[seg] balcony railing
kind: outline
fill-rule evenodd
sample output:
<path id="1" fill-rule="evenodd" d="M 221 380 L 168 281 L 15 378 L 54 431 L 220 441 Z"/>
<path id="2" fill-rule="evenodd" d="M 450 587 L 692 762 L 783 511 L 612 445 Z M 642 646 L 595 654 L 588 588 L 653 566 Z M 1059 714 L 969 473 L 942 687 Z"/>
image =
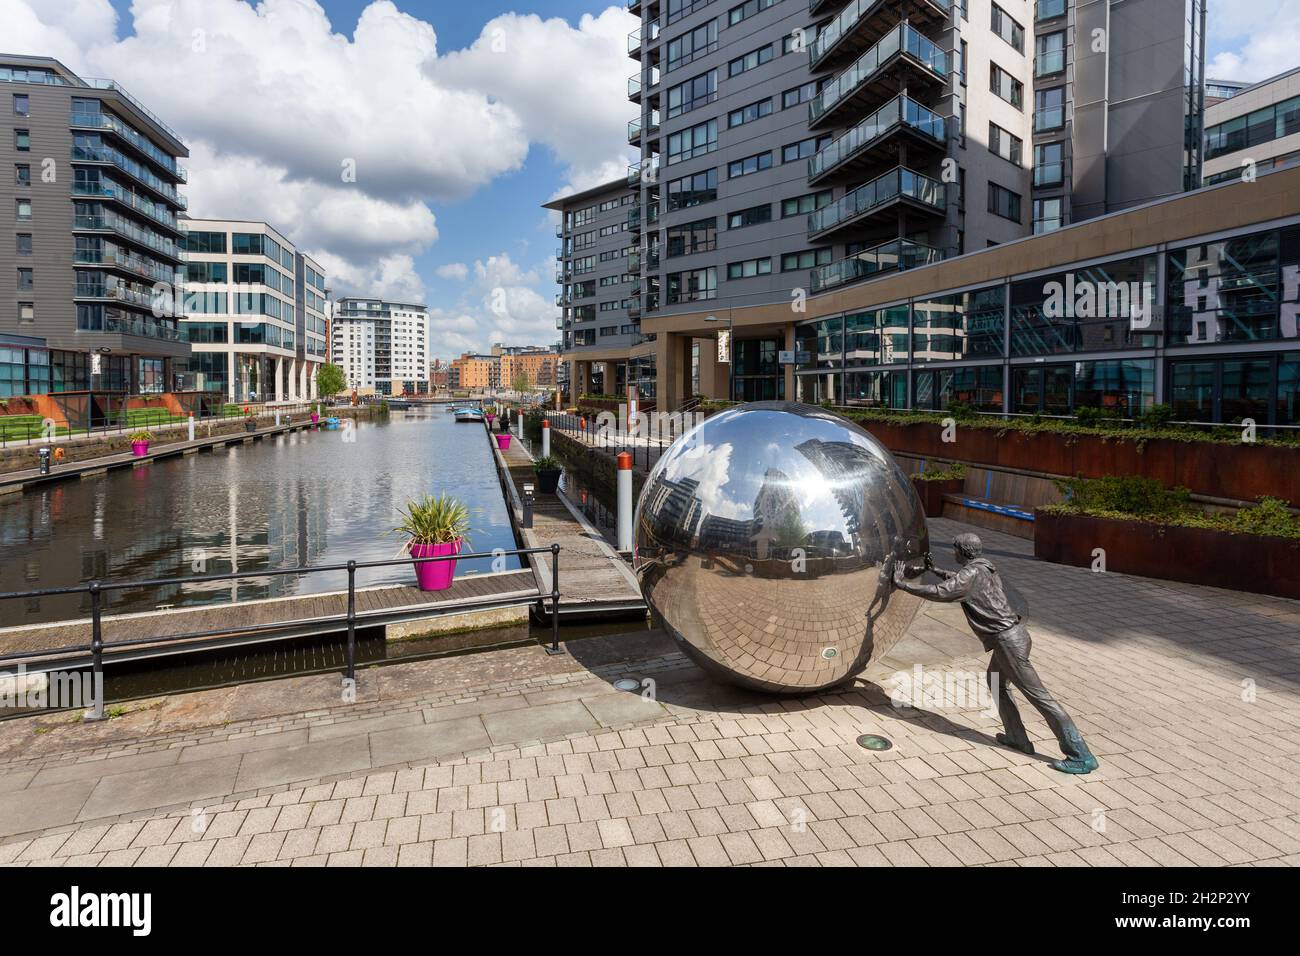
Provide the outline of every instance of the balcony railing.
<path id="1" fill-rule="evenodd" d="M 1062 72 L 1065 68 L 1065 52 L 1060 50 L 1039 53 L 1035 61 L 1035 77 L 1042 77 Z"/>
<path id="2" fill-rule="evenodd" d="M 1036 7 L 1036 20 L 1039 21 L 1050 19 L 1064 15 L 1067 5 L 1065 0 L 1037 0 Z"/>
<path id="3" fill-rule="evenodd" d="M 74 215 L 74 230 L 85 230 L 110 231 L 144 245 L 172 259 L 181 259 L 180 250 L 174 241 L 146 231 L 119 216 L 107 212 L 99 215 Z"/>
<path id="4" fill-rule="evenodd" d="M 656 41 L 659 36 L 659 20 L 655 19 L 632 31 L 628 35 L 628 54 L 638 56 L 644 44 Z"/>
<path id="5" fill-rule="evenodd" d="M 1060 185 L 1063 181 L 1064 162 L 1056 162 L 1052 163 L 1045 163 L 1035 166 L 1033 170 L 1033 185 L 1038 186 L 1047 186 Z"/>
<path id="6" fill-rule="evenodd" d="M 180 208 L 187 209 L 187 200 L 170 184 L 165 182 L 140 164 L 127 157 L 118 150 L 105 146 L 74 146 L 71 151 L 71 159 L 75 162 L 109 163 L 126 173 L 133 179 Z"/>
<path id="7" fill-rule="evenodd" d="M 890 59 L 901 52 L 942 78 L 947 76 L 949 69 L 947 53 L 904 21 L 891 31 L 847 69 L 824 87 L 821 92 L 809 103 L 809 120 L 814 123 L 825 113 L 835 107 L 865 84 Z"/>
<path id="8" fill-rule="evenodd" d="M 856 218 L 861 215 L 900 198 L 909 198 L 942 213 L 946 205 L 946 185 L 902 166 L 852 190 L 839 200 L 807 215 L 807 233 L 811 236 Z"/>
<path id="9" fill-rule="evenodd" d="M 139 290 L 119 281 L 109 281 L 102 284 L 76 284 L 74 288 L 74 298 L 110 299 L 116 301 L 129 303 L 138 307 L 149 309 L 154 309 L 158 299 L 151 290 Z"/>
<path id="10" fill-rule="evenodd" d="M 71 126 L 79 128 L 93 128 L 110 130 L 128 142 L 135 148 L 146 155 L 153 161 L 167 170 L 184 183 L 188 178 L 187 171 L 176 163 L 175 158 L 164 152 L 140 133 L 113 115 L 105 113 L 74 112 L 71 117 Z"/>
<path id="11" fill-rule="evenodd" d="M 891 100 L 861 123 L 834 140 L 808 160 L 808 179 L 812 180 L 823 175 L 878 141 L 898 127 L 905 126 L 941 144 L 946 140 L 946 128 L 944 118 L 906 96 L 899 96 Z"/>
<path id="12" fill-rule="evenodd" d="M 814 67 L 847 36 L 855 30 L 890 0 L 852 0 L 837 16 L 826 25 L 809 46 L 809 64 Z M 946 13 L 951 8 L 952 0 L 918 0 Z"/>
<path id="13" fill-rule="evenodd" d="M 910 240 L 895 239 L 841 260 L 811 270 L 810 277 L 811 288 L 814 293 L 864 279 L 883 272 L 914 268 L 938 261 L 944 257 L 942 251 Z"/>
<path id="14" fill-rule="evenodd" d="M 1065 115 L 1064 106 L 1056 106 L 1035 110 L 1034 115 L 1034 131 L 1038 132 L 1058 129 L 1063 127 Z"/>
<path id="15" fill-rule="evenodd" d="M 108 198 L 121 202 L 174 230 L 177 228 L 175 217 L 165 205 L 145 199 L 127 188 L 106 177 L 102 177 L 99 182 L 85 183 L 74 182 L 72 189 L 73 195 L 94 196 Z"/>

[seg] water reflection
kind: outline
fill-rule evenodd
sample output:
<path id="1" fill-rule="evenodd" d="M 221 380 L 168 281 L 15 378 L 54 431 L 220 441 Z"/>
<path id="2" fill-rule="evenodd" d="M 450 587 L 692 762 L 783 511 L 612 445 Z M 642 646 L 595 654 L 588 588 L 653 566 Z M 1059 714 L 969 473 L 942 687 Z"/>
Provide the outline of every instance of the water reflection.
<path id="1" fill-rule="evenodd" d="M 387 533 L 396 522 L 398 508 L 413 496 L 446 491 L 462 499 L 471 509 L 471 543 L 476 552 L 516 547 L 482 426 L 456 423 L 440 409 L 393 412 L 388 421 L 363 422 L 354 430 L 301 432 L 77 481 L 71 480 L 0 500 L 0 592 L 66 586 L 93 580 L 164 578 L 396 558 L 401 539 Z M 337 590 L 346 586 L 345 573 L 300 576 L 267 576 L 232 582 L 208 582 L 113 593 L 112 611 L 139 610 Z M 0 625 L 56 620 L 89 613 L 88 596 L 75 595 L 0 603 Z M 408 567 L 357 572 L 359 585 L 409 581 L 414 576 Z M 517 558 L 458 563 L 458 575 L 518 568 Z"/>

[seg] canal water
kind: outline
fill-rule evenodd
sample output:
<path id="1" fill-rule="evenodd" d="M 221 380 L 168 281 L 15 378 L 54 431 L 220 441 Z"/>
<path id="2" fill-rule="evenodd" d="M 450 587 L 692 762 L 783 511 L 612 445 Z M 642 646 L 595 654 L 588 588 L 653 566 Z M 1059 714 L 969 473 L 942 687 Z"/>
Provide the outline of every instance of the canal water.
<path id="1" fill-rule="evenodd" d="M 450 493 L 466 503 L 471 513 L 470 547 L 479 553 L 516 547 L 487 438 L 480 424 L 457 423 L 442 407 L 393 411 L 385 418 L 359 422 L 352 429 L 302 431 L 81 480 L 68 480 L 0 499 L 0 592 L 68 586 L 92 581 L 170 578 L 397 558 L 402 539 L 391 532 L 406 501 L 430 493 Z M 114 592 L 107 610 L 118 613 L 345 589 L 345 572 L 249 578 L 234 582 L 191 582 L 169 587 Z M 86 594 L 0 602 L 0 626 L 61 620 L 89 615 Z M 357 572 L 360 586 L 414 580 L 409 565 Z M 520 567 L 515 556 L 458 563 L 457 576 Z"/>

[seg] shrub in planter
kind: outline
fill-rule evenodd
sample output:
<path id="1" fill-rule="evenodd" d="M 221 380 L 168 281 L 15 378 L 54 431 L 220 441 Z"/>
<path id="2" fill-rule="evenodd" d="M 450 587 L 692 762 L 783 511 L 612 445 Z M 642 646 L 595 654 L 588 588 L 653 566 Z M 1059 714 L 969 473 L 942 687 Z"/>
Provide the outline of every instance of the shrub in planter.
<path id="1" fill-rule="evenodd" d="M 408 502 L 407 507 L 400 512 L 401 521 L 393 532 L 407 536 L 404 550 L 414 558 L 431 558 L 458 554 L 466 540 L 469 526 L 468 507 L 448 494 L 437 496 L 427 495 L 420 499 Z M 415 572 L 419 589 L 426 591 L 435 591 L 449 588 L 454 578 L 455 560 L 415 562 Z"/>
<path id="2" fill-rule="evenodd" d="M 244 419 L 244 428 L 246 432 L 254 432 L 257 427 L 257 422 L 255 416 L 250 415 Z"/>
<path id="3" fill-rule="evenodd" d="M 535 460 L 534 464 L 538 485 L 538 491 L 546 493 L 555 493 L 557 489 L 562 470 L 560 462 L 552 456 L 544 456 Z"/>
<path id="4" fill-rule="evenodd" d="M 964 487 L 967 465 L 960 463 L 953 463 L 944 468 L 933 468 L 928 465 L 924 471 L 910 475 L 913 485 L 922 503 L 925 515 L 929 517 L 941 517 L 943 512 L 943 495 L 959 493 Z"/>
<path id="5" fill-rule="evenodd" d="M 143 457 L 147 455 L 149 450 L 149 446 L 153 436 L 147 430 L 141 430 L 132 433 L 129 437 L 132 449 L 132 454 L 136 457 Z"/>

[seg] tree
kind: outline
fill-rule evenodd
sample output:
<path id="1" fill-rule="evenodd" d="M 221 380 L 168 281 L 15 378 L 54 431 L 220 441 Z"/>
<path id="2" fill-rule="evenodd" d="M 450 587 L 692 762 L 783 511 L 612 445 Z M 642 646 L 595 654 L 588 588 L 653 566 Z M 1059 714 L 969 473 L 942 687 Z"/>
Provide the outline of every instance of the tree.
<path id="1" fill-rule="evenodd" d="M 527 372 L 521 369 L 514 376 L 512 383 L 513 390 L 520 393 L 529 391 L 531 385 Z"/>
<path id="2" fill-rule="evenodd" d="M 330 398 L 346 389 L 346 381 L 342 371 L 337 365 L 326 363 L 319 368 L 316 381 L 318 393 L 325 398 Z"/>

